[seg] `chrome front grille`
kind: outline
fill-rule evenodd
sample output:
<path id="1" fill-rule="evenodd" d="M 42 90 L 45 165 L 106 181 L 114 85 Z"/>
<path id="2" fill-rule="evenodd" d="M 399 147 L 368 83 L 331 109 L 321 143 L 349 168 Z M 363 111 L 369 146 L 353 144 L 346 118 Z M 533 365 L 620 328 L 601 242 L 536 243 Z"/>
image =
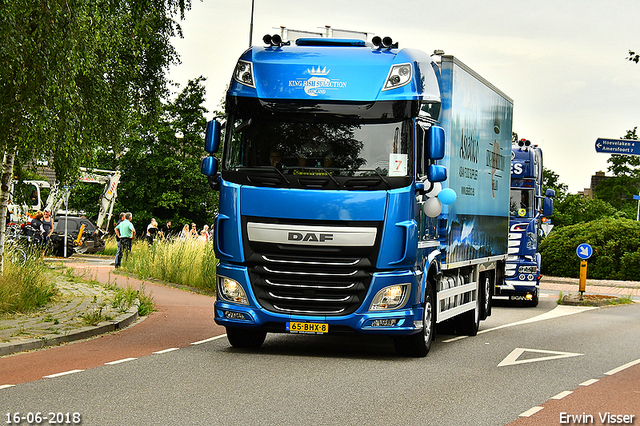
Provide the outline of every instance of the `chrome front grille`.
<path id="1" fill-rule="evenodd" d="M 367 291 L 372 274 L 361 268 L 369 264 L 366 259 L 350 258 L 339 259 L 313 256 L 308 257 L 260 255 L 261 262 L 249 268 L 253 290 L 262 306 L 269 311 L 286 314 L 325 315 L 344 315 L 355 311 L 363 301 Z"/>
<path id="2" fill-rule="evenodd" d="M 265 310 L 276 313 L 292 315 L 331 316 L 347 315 L 356 311 L 364 301 L 375 269 L 382 231 L 382 222 L 324 221 L 292 221 L 252 217 L 243 217 L 243 226 L 246 263 L 253 292 L 259 303 Z M 296 236 L 303 235 L 303 241 Z M 328 237 L 323 242 L 322 237 Z"/>

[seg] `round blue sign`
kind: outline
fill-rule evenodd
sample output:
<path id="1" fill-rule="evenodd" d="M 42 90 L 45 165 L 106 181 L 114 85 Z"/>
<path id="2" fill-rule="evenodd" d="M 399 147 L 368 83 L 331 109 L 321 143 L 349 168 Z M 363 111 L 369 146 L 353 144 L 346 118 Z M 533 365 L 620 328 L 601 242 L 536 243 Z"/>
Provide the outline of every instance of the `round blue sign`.
<path id="1" fill-rule="evenodd" d="M 576 250 L 577 256 L 581 259 L 585 260 L 589 258 L 590 258 L 593 253 L 593 249 L 590 245 L 586 243 L 583 243 L 578 246 Z"/>

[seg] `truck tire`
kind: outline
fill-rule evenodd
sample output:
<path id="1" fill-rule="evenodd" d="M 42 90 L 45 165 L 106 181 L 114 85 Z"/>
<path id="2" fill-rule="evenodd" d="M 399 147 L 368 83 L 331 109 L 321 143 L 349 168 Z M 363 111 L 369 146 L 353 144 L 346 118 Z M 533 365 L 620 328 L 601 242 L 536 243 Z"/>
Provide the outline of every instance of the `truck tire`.
<path id="1" fill-rule="evenodd" d="M 435 307 L 434 303 L 433 290 L 431 285 L 427 284 L 425 295 L 425 301 L 423 305 L 423 328 L 421 332 L 407 336 L 399 336 L 395 337 L 394 341 L 396 352 L 399 356 L 425 357 L 429 351 L 434 338 L 436 321 L 435 316 Z"/>
<path id="2" fill-rule="evenodd" d="M 262 345 L 266 337 L 266 331 L 253 330 L 245 328 L 240 328 L 226 327 L 227 337 L 228 341 L 233 347 L 240 348 L 259 349 Z"/>
<path id="3" fill-rule="evenodd" d="M 492 288 L 494 284 L 491 279 L 492 275 L 487 273 L 484 277 L 484 286 L 481 293 L 482 298 L 483 302 L 483 307 L 481 315 L 481 319 L 485 319 L 491 315 L 492 305 Z"/>

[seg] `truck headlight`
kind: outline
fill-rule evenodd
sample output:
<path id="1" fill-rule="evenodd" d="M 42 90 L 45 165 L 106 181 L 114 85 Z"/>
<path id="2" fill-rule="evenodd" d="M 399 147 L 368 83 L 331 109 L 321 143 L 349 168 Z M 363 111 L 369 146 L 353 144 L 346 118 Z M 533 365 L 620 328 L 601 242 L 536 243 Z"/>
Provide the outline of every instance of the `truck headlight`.
<path id="1" fill-rule="evenodd" d="M 373 311 L 378 310 L 389 310 L 398 308 L 404 305 L 410 286 L 409 284 L 400 284 L 386 287 L 380 290 L 374 297 L 369 309 Z"/>
<path id="2" fill-rule="evenodd" d="M 394 65 L 391 68 L 384 86 L 382 90 L 384 91 L 393 89 L 404 86 L 410 82 L 412 77 L 412 66 L 409 62 L 404 64 Z"/>
<path id="3" fill-rule="evenodd" d="M 232 279 L 224 277 L 219 277 L 219 292 L 223 299 L 236 303 L 240 304 L 249 305 L 248 300 L 245 292 L 242 286 L 236 281 Z"/>
<path id="4" fill-rule="evenodd" d="M 252 62 L 242 61 L 244 60 L 238 60 L 233 76 L 234 80 L 241 84 L 254 88 L 255 88 L 253 68 Z"/>

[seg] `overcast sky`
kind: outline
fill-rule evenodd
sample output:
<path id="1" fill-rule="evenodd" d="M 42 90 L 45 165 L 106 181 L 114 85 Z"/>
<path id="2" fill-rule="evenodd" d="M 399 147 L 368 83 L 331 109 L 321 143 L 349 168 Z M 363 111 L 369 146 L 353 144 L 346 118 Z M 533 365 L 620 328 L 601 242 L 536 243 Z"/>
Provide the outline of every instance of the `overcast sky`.
<path id="1" fill-rule="evenodd" d="M 403 47 L 417 48 L 429 53 L 438 48 L 457 57 L 504 92 L 514 100 L 514 131 L 542 147 L 546 166 L 560 175 L 560 179 L 574 193 L 590 185 L 590 176 L 599 170 L 606 171 L 608 155 L 594 152 L 596 138 L 622 138 L 628 130 L 640 125 L 640 65 L 626 60 L 629 49 L 640 51 L 640 0 L 540 0 L 536 1 L 506 0 L 491 1 L 461 0 L 444 1 L 410 0 L 381 1 L 375 0 L 326 0 L 319 2 L 284 0 L 255 0 L 253 43 L 261 46 L 263 34 L 276 33 L 279 27 L 313 31 L 326 25 L 339 29 L 357 30 L 391 37 Z M 183 63 L 171 69 L 170 78 L 181 85 L 201 75 L 207 78 L 207 110 L 218 110 L 238 57 L 248 48 L 251 11 L 251 0 L 194 0 L 182 23 L 184 38 L 173 40 Z"/>

